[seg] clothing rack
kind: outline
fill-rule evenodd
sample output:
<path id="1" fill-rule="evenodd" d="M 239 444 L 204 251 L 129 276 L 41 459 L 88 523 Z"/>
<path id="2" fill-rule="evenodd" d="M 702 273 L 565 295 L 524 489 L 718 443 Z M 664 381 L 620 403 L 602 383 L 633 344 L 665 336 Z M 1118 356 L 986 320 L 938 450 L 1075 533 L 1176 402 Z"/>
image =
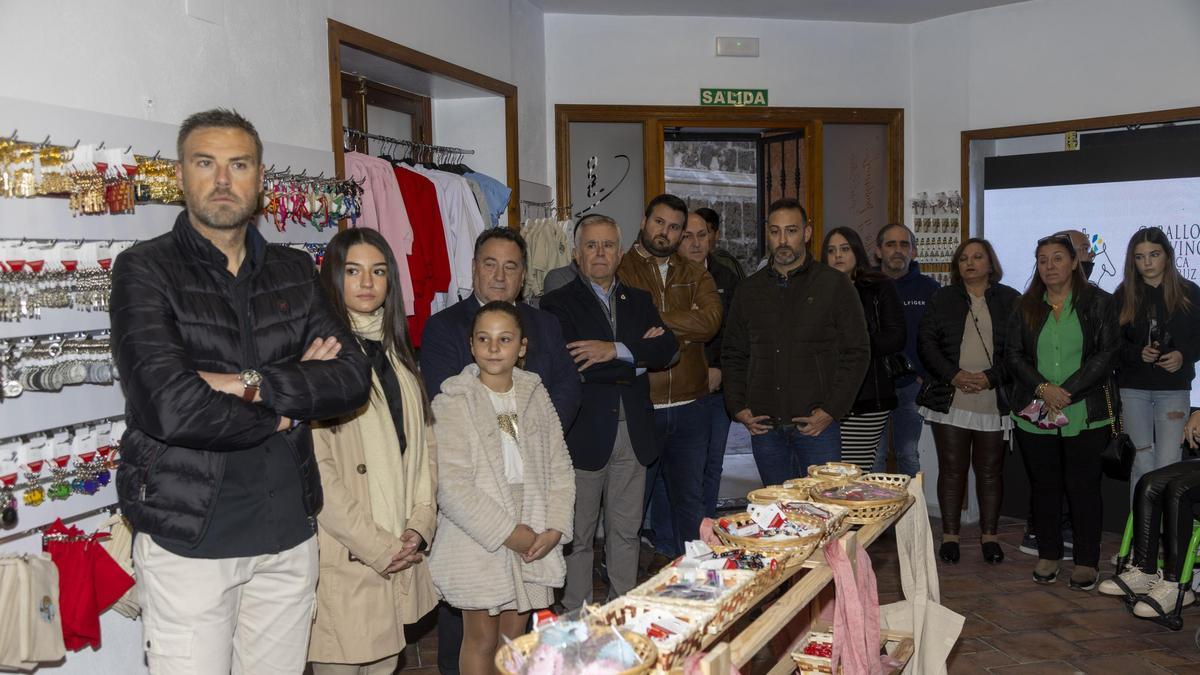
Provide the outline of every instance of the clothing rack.
<path id="1" fill-rule="evenodd" d="M 61 519 L 64 524 L 73 523 L 94 516 L 106 513 L 111 516 L 118 512 L 118 505 L 114 503 L 106 506 L 92 509 L 74 514 L 66 518 Z M 0 537 L 0 545 L 2 545 L 34 535 L 42 533 L 54 523 L 49 524 L 38 526 Z"/>
<path id="2" fill-rule="evenodd" d="M 475 150 L 429 144 L 395 138 L 383 135 L 371 133 L 348 127 L 343 127 L 343 131 L 348 135 L 366 139 L 376 140 L 386 143 L 410 148 L 418 150 L 427 150 L 432 152 L 467 156 L 475 154 Z"/>

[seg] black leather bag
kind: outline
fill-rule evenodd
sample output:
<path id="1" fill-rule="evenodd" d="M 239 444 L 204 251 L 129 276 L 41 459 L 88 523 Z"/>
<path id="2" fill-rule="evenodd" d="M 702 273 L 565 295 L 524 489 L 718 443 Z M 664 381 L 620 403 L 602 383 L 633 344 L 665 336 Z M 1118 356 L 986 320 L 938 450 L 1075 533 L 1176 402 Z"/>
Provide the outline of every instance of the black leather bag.
<path id="1" fill-rule="evenodd" d="M 1101 453 L 1101 457 L 1104 474 L 1115 480 L 1130 481 L 1132 466 L 1136 449 L 1128 435 L 1123 432 L 1123 426 L 1119 414 L 1114 414 L 1111 389 L 1109 385 L 1103 387 L 1108 412 L 1111 421 L 1110 428 L 1111 434 L 1109 439 Z"/>

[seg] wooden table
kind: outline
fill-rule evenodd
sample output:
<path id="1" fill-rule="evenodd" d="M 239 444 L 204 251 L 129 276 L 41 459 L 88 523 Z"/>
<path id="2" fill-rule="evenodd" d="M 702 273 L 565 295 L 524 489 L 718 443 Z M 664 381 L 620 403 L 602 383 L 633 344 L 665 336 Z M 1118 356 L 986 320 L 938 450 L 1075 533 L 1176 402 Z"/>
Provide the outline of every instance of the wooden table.
<path id="1" fill-rule="evenodd" d="M 741 668 L 788 626 L 801 611 L 811 608 L 815 616 L 819 611 L 818 596 L 833 579 L 833 572 L 826 562 L 823 549 L 818 548 L 804 563 L 787 569 L 776 581 L 762 590 L 746 607 L 741 616 L 756 607 L 773 591 L 786 583 L 794 581 L 793 585 L 751 624 L 726 642 L 729 630 L 723 634 L 706 637 L 702 649 L 710 652 L 704 659 L 713 675 L 727 675 L 730 664 Z M 901 510 L 889 519 L 861 526 L 842 535 L 837 541 L 846 551 L 851 564 L 855 566 L 856 548 L 869 546 L 900 519 L 914 503 L 912 495 Z M 794 671 L 796 667 L 789 654 L 804 640 L 802 634 L 789 647 L 770 671 L 768 675 L 785 675 Z M 923 493 L 923 476 L 919 473 L 911 482 L 919 499 Z"/>

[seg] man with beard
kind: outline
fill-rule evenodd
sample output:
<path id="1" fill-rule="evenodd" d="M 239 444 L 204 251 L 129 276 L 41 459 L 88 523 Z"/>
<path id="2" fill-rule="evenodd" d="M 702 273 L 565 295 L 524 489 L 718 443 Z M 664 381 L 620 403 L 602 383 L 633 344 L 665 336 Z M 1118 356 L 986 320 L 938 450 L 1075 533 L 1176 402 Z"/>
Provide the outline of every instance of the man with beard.
<path id="1" fill-rule="evenodd" d="M 617 272 L 623 284 L 647 291 L 668 328 L 674 333 L 679 345 L 679 360 L 667 369 L 649 373 L 657 439 L 662 447 L 661 456 L 646 474 L 655 550 L 664 557 L 675 558 L 683 553 L 683 542 L 695 537 L 705 513 L 703 487 L 710 428 L 705 409 L 699 402 L 708 394 L 708 370 L 703 348 L 716 334 L 721 326 L 722 306 L 713 278 L 703 267 L 677 253 L 688 215 L 686 204 L 674 195 L 662 194 L 649 201 L 636 242 L 622 258 Z M 660 475 L 664 486 L 655 489 Z"/>
<path id="2" fill-rule="evenodd" d="M 120 506 L 136 532 L 133 557 L 139 587 L 147 661 L 151 673 L 299 673 L 305 668 L 318 568 L 315 515 L 322 505 L 322 492 L 307 421 L 346 415 L 366 404 L 371 380 L 368 360 L 326 303 L 310 256 L 288 247 L 269 245 L 252 225 L 258 210 L 263 177 L 262 144 L 253 126 L 237 113 L 218 109 L 190 116 L 179 129 L 177 180 L 187 203 L 171 232 L 129 248 L 115 263 L 110 307 L 113 351 L 125 397 L 128 428 L 121 442 L 123 462 L 115 477 Z"/>
<path id="3" fill-rule="evenodd" d="M 787 197 L 770 204 L 766 229 L 768 264 L 737 286 L 723 337 L 722 360 L 727 410 L 750 431 L 754 458 L 764 485 L 778 484 L 806 473 L 807 466 L 840 459 L 839 420 L 849 412 L 868 368 L 870 353 L 869 337 L 861 303 L 849 277 L 813 259 L 807 248 L 813 231 L 801 203 Z"/>
<path id="4" fill-rule="evenodd" d="M 914 477 L 920 469 L 919 441 L 924 420 L 918 412 L 916 398 L 927 372 L 917 354 L 918 327 L 928 302 L 940 286 L 934 279 L 921 273 L 919 263 L 916 259 L 916 241 L 911 230 L 903 224 L 894 223 L 883 226 L 876 235 L 876 251 L 882 272 L 894 281 L 896 290 L 902 301 L 907 334 L 904 353 L 915 372 L 896 379 L 897 406 L 893 412 L 876 454 L 874 470 L 880 472 L 885 471 L 889 447 L 894 450 L 897 471 Z"/>

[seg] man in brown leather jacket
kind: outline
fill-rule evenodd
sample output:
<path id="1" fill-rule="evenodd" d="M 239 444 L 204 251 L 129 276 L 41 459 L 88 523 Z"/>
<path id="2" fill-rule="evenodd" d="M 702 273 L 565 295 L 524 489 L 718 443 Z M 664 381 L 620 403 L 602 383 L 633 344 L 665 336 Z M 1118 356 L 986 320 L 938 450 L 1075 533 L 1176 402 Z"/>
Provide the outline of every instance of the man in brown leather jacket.
<path id="1" fill-rule="evenodd" d="M 721 328 L 722 307 L 713 277 L 702 267 L 677 253 L 688 214 L 687 205 L 675 195 L 663 194 L 649 201 L 636 243 L 622 258 L 617 272 L 622 283 L 649 292 L 662 318 L 679 342 L 680 359 L 668 369 L 649 373 L 657 438 L 662 447 L 660 458 L 647 474 L 647 489 L 656 551 L 672 558 L 682 554 L 683 542 L 695 537 L 704 514 L 703 481 L 709 431 L 706 414 L 699 402 L 708 392 L 708 369 L 703 347 Z"/>

